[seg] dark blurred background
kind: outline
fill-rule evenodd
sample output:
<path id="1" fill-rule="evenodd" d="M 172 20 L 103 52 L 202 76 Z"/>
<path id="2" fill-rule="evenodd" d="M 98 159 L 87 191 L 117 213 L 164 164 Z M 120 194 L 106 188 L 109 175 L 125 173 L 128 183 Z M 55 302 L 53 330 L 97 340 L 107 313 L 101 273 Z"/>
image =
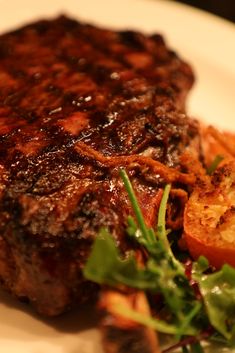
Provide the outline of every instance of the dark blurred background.
<path id="1" fill-rule="evenodd" d="M 225 18 L 235 23 L 235 0 L 182 0 L 178 2 L 180 2 L 185 3 L 198 8 L 208 11 Z"/>

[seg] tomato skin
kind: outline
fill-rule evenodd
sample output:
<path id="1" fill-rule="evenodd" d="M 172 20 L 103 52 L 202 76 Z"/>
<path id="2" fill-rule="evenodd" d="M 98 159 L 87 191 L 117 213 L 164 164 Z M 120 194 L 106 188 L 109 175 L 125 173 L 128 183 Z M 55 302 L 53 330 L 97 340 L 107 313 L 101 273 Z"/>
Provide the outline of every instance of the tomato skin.
<path id="1" fill-rule="evenodd" d="M 184 214 L 184 234 L 183 238 L 186 243 L 189 252 L 193 259 L 197 260 L 200 255 L 205 256 L 208 260 L 210 265 L 218 269 L 222 267 L 225 263 L 235 267 L 235 160 L 233 159 L 221 164 L 212 176 L 212 177 L 203 183 L 198 183 L 195 187 L 185 207 Z"/>
<path id="2" fill-rule="evenodd" d="M 196 260 L 201 256 L 205 256 L 208 260 L 211 266 L 216 267 L 214 268 L 219 269 L 226 263 L 234 267 L 235 267 L 235 248 L 221 247 L 215 244 L 216 245 L 206 243 L 203 239 L 200 239 L 195 237 L 191 234 L 189 234 L 185 233 L 184 235 L 187 245 L 190 254 L 194 260 Z"/>

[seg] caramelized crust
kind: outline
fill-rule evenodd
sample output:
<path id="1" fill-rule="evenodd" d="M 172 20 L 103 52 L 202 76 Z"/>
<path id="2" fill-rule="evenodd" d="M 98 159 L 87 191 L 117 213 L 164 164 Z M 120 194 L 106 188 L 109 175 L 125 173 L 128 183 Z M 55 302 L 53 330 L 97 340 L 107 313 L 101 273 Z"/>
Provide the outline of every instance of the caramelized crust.
<path id="1" fill-rule="evenodd" d="M 218 168 L 213 175 L 210 181 L 202 183 L 195 188 L 186 205 L 184 219 L 184 225 L 185 237 L 189 251 L 195 260 L 203 254 L 207 258 L 212 266 L 219 268 L 226 263 L 235 266 L 235 213 L 235 160 L 230 159 L 226 163 L 226 159 Z"/>

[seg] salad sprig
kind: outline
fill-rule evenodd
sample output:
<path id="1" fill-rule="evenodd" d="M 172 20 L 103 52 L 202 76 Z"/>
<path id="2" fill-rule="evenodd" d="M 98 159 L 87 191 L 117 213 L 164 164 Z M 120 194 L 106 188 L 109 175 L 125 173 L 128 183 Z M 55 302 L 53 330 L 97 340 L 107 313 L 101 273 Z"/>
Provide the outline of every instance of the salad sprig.
<path id="1" fill-rule="evenodd" d="M 120 174 L 129 198 L 135 217 L 128 216 L 126 232 L 139 246 L 144 248 L 148 255 L 145 265 L 140 267 L 133 251 L 123 256 L 120 252 L 113 238 L 108 229 L 102 228 L 94 242 L 91 253 L 83 271 L 85 278 L 97 283 L 109 285 L 117 288 L 123 285 L 155 294 L 159 294 L 163 297 L 165 317 L 156 318 L 129 309 L 117 306 L 115 309 L 116 313 L 163 333 L 174 335 L 178 341 L 184 336 L 196 336 L 195 341 L 190 345 L 190 351 L 185 344 L 182 352 L 200 353 L 204 351 L 199 341 L 201 333 L 209 327 L 213 328 L 212 338 L 217 336 L 218 340 L 222 339 L 229 345 L 235 345 L 235 269 L 227 265 L 217 272 L 213 272 L 209 268 L 207 260 L 202 257 L 192 265 L 192 279 L 197 285 L 201 296 L 196 295 L 185 272 L 185 267 L 175 256 L 171 248 L 168 238 L 168 231 L 165 224 L 167 204 L 171 186 L 167 184 L 164 189 L 159 209 L 157 224 L 157 229 L 147 227 L 130 180 L 125 170 L 121 169 Z"/>

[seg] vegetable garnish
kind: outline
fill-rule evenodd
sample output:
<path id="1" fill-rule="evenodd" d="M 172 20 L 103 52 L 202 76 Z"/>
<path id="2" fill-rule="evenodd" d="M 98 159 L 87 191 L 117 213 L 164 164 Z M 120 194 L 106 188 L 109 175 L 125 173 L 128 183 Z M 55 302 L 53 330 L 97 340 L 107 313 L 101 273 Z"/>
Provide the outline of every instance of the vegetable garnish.
<path id="1" fill-rule="evenodd" d="M 86 278 L 97 283 L 119 288 L 123 285 L 145 291 L 150 295 L 159 295 L 163 298 L 164 308 L 157 317 L 151 317 L 118 305 L 113 311 L 122 316 L 150 327 L 160 332 L 174 335 L 179 342 L 185 342 L 184 336 L 193 336 L 192 343 L 183 344 L 185 353 L 190 346 L 190 352 L 204 352 L 199 342 L 202 337 L 215 336 L 222 339 L 229 345 L 235 344 L 235 269 L 226 264 L 219 272 L 212 272 L 206 259 L 202 257 L 192 264 L 191 278 L 185 274 L 185 266 L 175 257 L 168 240 L 168 235 L 170 231 L 166 230 L 165 221 L 167 204 L 171 186 L 167 184 L 164 189 L 159 211 L 157 223 L 157 230 L 147 227 L 131 183 L 126 171 L 122 169 L 120 173 L 132 207 L 135 217 L 128 216 L 126 232 L 144 251 L 147 256 L 146 262 L 140 267 L 133 251 L 123 256 L 116 245 L 113 237 L 107 229 L 101 229 L 93 245 L 91 253 L 83 272 Z M 199 290 L 195 292 L 195 284 Z"/>
<path id="2" fill-rule="evenodd" d="M 201 294 L 202 294 L 207 312 L 211 325 L 229 341 L 227 342 L 233 345 L 235 344 L 235 269 L 230 266 L 226 264 L 218 271 L 213 273 L 201 275 L 197 270 L 193 275 L 193 278 L 196 280 L 199 286 Z"/>
<path id="3" fill-rule="evenodd" d="M 208 175 L 212 175 L 220 163 L 224 158 L 223 156 L 219 155 L 217 155 L 214 159 L 211 164 L 207 169 L 207 173 Z"/>

